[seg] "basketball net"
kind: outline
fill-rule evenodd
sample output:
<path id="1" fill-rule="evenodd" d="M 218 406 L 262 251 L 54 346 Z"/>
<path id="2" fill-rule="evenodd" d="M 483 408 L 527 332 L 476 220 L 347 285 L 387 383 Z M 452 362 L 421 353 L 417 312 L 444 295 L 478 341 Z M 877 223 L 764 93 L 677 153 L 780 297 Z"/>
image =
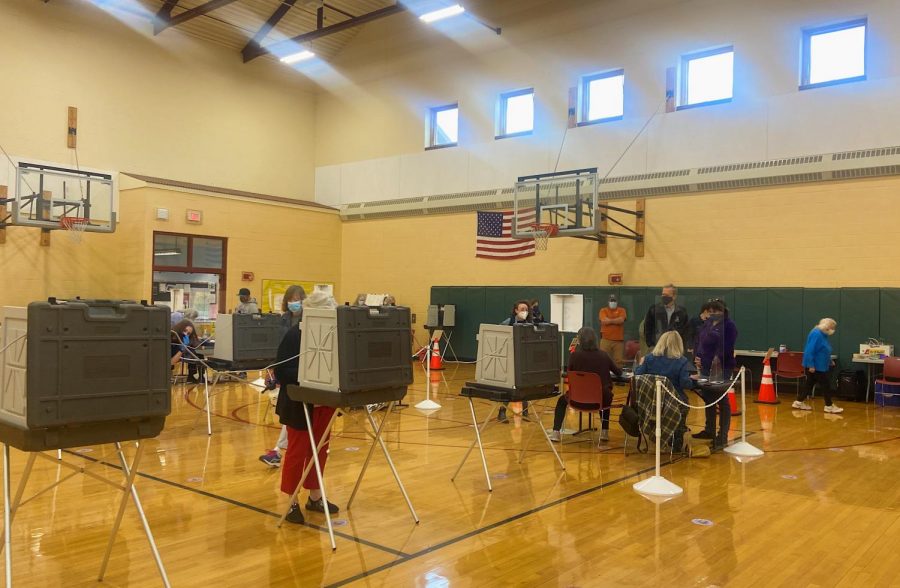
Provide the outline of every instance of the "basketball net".
<path id="1" fill-rule="evenodd" d="M 548 249 L 550 237 L 558 234 L 559 226 L 555 224 L 534 224 L 532 227 L 532 233 L 535 244 L 535 250 L 541 251 L 545 251 Z"/>
<path id="2" fill-rule="evenodd" d="M 80 244 L 81 243 L 88 224 L 88 219 L 79 217 L 62 217 L 60 220 L 60 225 L 61 229 L 67 232 L 67 235 L 71 243 L 76 244 Z"/>

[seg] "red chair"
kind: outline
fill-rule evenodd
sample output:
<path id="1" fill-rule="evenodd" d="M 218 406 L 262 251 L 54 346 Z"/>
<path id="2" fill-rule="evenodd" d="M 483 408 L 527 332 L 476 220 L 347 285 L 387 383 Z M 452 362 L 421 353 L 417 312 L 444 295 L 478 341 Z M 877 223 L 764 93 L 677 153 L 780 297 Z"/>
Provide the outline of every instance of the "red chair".
<path id="1" fill-rule="evenodd" d="M 604 403 L 603 387 L 601 378 L 598 374 L 590 372 L 570 371 L 568 375 L 568 385 L 567 398 L 571 409 L 591 415 L 597 413 L 602 425 L 602 411 L 610 409 L 610 404 Z M 591 429 L 591 441 L 593 444 L 593 438 Z"/>
<path id="2" fill-rule="evenodd" d="M 625 342 L 624 349 L 624 363 L 628 364 L 635 365 L 640 351 L 640 345 L 638 340 L 630 340 Z"/>
<path id="3" fill-rule="evenodd" d="M 900 396 L 900 391 L 896 390 L 900 385 L 900 357 L 886 357 L 884 361 L 884 365 L 882 377 L 875 379 L 875 401 L 877 405 L 877 396 L 882 396 L 882 407 L 885 407 L 885 397 L 892 398 L 895 396 Z M 894 388 L 895 392 L 885 392 L 885 386 L 890 386 Z M 879 393 L 878 385 L 881 384 L 881 390 Z"/>
<path id="4" fill-rule="evenodd" d="M 800 380 L 805 378 L 805 372 L 802 364 L 803 356 L 803 352 L 792 352 L 787 351 L 778 353 L 774 380 L 776 395 L 778 395 L 778 378 L 789 379 L 793 379 L 799 392 Z"/>

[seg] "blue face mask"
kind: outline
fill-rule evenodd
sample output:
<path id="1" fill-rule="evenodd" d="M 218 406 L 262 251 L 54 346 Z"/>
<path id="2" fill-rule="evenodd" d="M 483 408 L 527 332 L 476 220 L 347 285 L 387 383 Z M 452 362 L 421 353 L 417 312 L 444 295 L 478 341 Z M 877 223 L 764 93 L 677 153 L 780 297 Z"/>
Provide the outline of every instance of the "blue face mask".
<path id="1" fill-rule="evenodd" d="M 292 302 L 288 302 L 287 306 L 289 311 L 293 313 L 296 313 L 302 310 L 302 301 L 294 301 Z"/>

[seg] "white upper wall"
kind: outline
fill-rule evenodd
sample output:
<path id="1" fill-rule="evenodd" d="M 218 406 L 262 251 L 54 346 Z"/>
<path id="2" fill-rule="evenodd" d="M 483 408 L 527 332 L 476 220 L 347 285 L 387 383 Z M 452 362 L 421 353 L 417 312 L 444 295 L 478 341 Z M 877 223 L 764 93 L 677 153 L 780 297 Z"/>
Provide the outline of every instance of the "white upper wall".
<path id="1" fill-rule="evenodd" d="M 82 0 L 0 0 L 0 61 L 4 87 L 0 95 L 0 142 L 11 155 L 75 165 L 74 153 L 66 147 L 67 106 L 78 107 L 78 155 L 82 166 L 120 171 L 309 200 L 313 199 L 315 107 L 314 87 L 300 75 L 266 58 L 244 65 L 237 52 L 183 35 L 176 27 L 153 37 L 150 21 L 116 10 L 100 8 L 105 3 Z"/>
<path id="2" fill-rule="evenodd" d="M 565 134 L 559 169 L 597 166 L 605 174 L 664 100 L 666 68 L 679 65 L 680 55 L 722 45 L 735 46 L 734 100 L 730 103 L 666 113 L 662 109 L 612 172 L 612 176 L 900 144 L 900 3 L 893 0 L 754 0 L 650 0 L 577 2 L 573 0 L 523 0 L 485 4 L 480 15 L 504 28 L 500 37 L 466 18 L 438 29 L 420 24 L 413 15 L 398 15 L 366 26 L 333 64 L 329 74 L 314 79 L 324 88 L 317 99 L 316 166 L 316 199 L 328 204 L 408 197 L 511 186 L 519 175 L 553 170 Z M 802 29 L 864 17 L 869 17 L 867 81 L 799 91 Z M 626 75 L 624 120 L 566 130 L 568 91 L 585 74 L 622 67 Z M 495 112 L 500 92 L 534 86 L 536 94 L 536 126 L 532 136 L 495 140 Z M 460 106 L 459 147 L 424 151 L 428 108 L 458 101 Z"/>

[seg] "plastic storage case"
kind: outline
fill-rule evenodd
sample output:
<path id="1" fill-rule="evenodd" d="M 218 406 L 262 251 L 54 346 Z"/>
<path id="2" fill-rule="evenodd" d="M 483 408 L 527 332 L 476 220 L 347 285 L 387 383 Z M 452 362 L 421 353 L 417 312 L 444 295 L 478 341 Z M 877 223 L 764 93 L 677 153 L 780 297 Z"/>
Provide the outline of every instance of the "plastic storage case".
<path id="1" fill-rule="evenodd" d="M 560 382 L 560 358 L 558 326 L 550 323 L 541 323 L 536 325 L 528 324 L 505 325 L 481 324 L 479 332 L 476 373 L 476 384 L 511 389 L 551 388 Z"/>
<path id="2" fill-rule="evenodd" d="M 399 400 L 405 396 L 407 388 L 413 381 L 412 366 L 410 360 L 411 338 L 409 309 L 404 307 L 355 307 L 343 306 L 336 309 L 304 309 L 302 328 L 300 367 L 298 377 L 299 386 L 289 387 L 288 392 L 292 399 L 321 405 L 346 407 Z"/>
<path id="3" fill-rule="evenodd" d="M 270 362 L 276 358 L 278 347 L 285 331 L 281 316 L 274 314 L 219 314 L 216 319 L 215 328 L 216 337 L 214 358 L 231 362 L 258 361 Z"/>
<path id="4" fill-rule="evenodd" d="M 169 309 L 131 301 L 83 300 L 61 302 L 51 299 L 47 302 L 33 302 L 26 308 L 4 307 L 0 336 L 0 349 L 7 348 L 0 358 L 0 440 L 27 452 L 154 437 L 159 434 L 171 409 L 170 392 L 170 340 Z"/>

